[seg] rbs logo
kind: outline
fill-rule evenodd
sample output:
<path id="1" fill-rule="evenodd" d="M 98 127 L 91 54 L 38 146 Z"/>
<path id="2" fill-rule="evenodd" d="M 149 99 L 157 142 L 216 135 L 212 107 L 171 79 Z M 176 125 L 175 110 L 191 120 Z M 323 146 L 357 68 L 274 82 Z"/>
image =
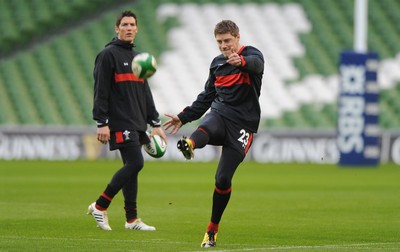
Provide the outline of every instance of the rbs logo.
<path id="1" fill-rule="evenodd" d="M 338 134 L 338 147 L 340 152 L 345 153 L 350 153 L 354 151 L 357 153 L 363 152 L 364 148 L 364 140 L 362 135 L 363 133 L 365 123 L 363 114 L 365 106 L 364 92 L 365 74 L 365 67 L 361 65 L 357 66 L 353 65 L 344 65 L 340 67 L 341 75 L 341 95 L 339 99 Z"/>

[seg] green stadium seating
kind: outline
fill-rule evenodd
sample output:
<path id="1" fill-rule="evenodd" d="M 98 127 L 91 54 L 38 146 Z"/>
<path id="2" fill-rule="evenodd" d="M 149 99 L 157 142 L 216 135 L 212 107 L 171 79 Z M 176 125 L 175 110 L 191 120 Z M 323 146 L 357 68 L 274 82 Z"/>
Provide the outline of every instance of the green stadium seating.
<path id="1" fill-rule="evenodd" d="M 133 2 L 127 1 L 97 0 L 86 1 L 74 0 L 69 1 L 59 0 L 16 0 L 14 1 L 0 1 L 0 125 L 13 124 L 44 125 L 92 125 L 91 113 L 93 86 L 93 65 L 96 54 L 114 36 L 113 29 L 116 10 L 109 7 L 116 6 L 120 9 L 134 8 L 139 18 L 140 35 L 135 42 L 140 49 L 159 55 L 169 48 L 166 33 L 168 29 L 180 24 L 175 21 L 160 25 L 157 21 L 157 14 L 155 10 L 159 4 L 173 2 L 181 4 L 191 2 L 220 4 L 233 2 L 229 0 L 164 0 L 160 1 L 150 0 Z M 295 58 L 295 65 L 300 73 L 300 79 L 313 73 L 325 76 L 336 74 L 339 54 L 344 49 L 351 49 L 353 45 L 353 1 L 346 0 L 324 1 L 296 0 L 242 0 L 238 3 L 254 2 L 259 3 L 269 2 L 281 4 L 290 3 L 300 3 L 313 26 L 312 32 L 301 35 L 301 41 L 308 55 Z M 370 0 L 369 25 L 368 46 L 370 50 L 379 52 L 381 58 L 394 58 L 399 51 L 400 31 L 400 1 L 388 1 Z M 336 124 L 337 112 L 336 104 L 304 104 L 296 111 L 284 112 L 281 118 L 267 118 L 260 124 L 269 128 L 334 128 Z M 398 128 L 400 124 L 400 83 L 397 88 L 381 91 L 381 126 L 385 128 Z M 21 34 L 26 38 L 32 39 L 21 40 Z M 50 37 L 44 36 L 50 32 Z"/>
<path id="2" fill-rule="evenodd" d="M 88 15 L 90 15 L 102 9 L 109 9 L 114 6 L 128 3 L 133 1 L 125 0 L 114 1 L 112 0 L 89 0 L 85 1 L 77 0 L 72 0 L 68 1 L 62 0 L 50 0 L 46 1 L 40 0 L 15 0 L 11 1 L 1 1 L 0 4 L 0 54 L 9 54 L 11 50 L 24 46 L 32 41 L 26 38 L 35 39 L 47 34 L 50 31 L 57 31 L 71 24 L 76 24 L 77 21 L 86 19 Z M 20 38 L 22 33 L 24 39 Z"/>
<path id="3" fill-rule="evenodd" d="M 19 122 L 26 124 L 41 124 L 40 118 L 36 109 L 35 110 L 34 102 L 27 89 L 25 85 L 25 81 L 20 74 L 20 70 L 15 59 L 6 64 L 2 64 L 2 71 L 4 80 L 7 84 L 5 86 L 7 90 L 6 91 L 10 97 L 16 111 L 13 112 L 17 114 Z"/>
<path id="4" fill-rule="evenodd" d="M 2 71 L 3 67 L 0 67 L 0 119 L 0 125 L 15 124 L 19 123 L 18 116 L 14 113 L 15 109 L 14 108 L 14 104 L 10 98 L 6 89 L 5 80 L 1 77 L 7 74 Z"/>
<path id="5" fill-rule="evenodd" d="M 60 66 L 63 59 L 57 58 L 54 48 L 50 47 L 45 47 L 38 55 L 38 60 L 41 71 L 46 79 L 52 94 L 64 119 L 66 124 L 83 124 L 85 121 L 83 116 L 82 111 L 78 104 L 79 104 L 70 86 L 71 85 L 66 79 L 65 72 Z"/>
<path id="6" fill-rule="evenodd" d="M 41 74 L 36 61 L 32 54 L 28 54 L 18 58 L 18 62 L 21 70 L 21 74 L 25 81 L 39 114 L 42 119 L 44 124 L 52 125 L 53 124 L 60 125 L 64 124 L 63 118 L 59 114 L 54 100 L 49 97 L 52 97 L 47 86 L 43 75 Z"/>

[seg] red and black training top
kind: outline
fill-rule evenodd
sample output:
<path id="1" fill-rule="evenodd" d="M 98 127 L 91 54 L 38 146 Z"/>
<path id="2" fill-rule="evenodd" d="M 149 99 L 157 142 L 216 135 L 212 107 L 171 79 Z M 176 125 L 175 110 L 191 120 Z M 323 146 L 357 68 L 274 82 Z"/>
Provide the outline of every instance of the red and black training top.
<path id="1" fill-rule="evenodd" d="M 150 88 L 148 84 L 147 80 L 136 77 L 133 73 L 131 67 L 132 59 L 139 53 L 133 49 L 134 45 L 115 38 L 96 56 L 94 71 L 94 95 L 93 118 L 99 127 L 109 125 L 111 131 L 131 130 L 146 131 L 147 125 L 156 126 L 160 126 L 159 114 L 156 109 Z"/>
<path id="2" fill-rule="evenodd" d="M 226 63 L 227 58 L 221 54 L 214 58 L 210 66 L 209 76 L 204 89 L 197 97 L 191 106 L 186 107 L 178 116 L 183 124 L 199 119 L 209 108 L 224 117 L 236 123 L 246 129 L 252 132 L 257 132 L 259 126 L 261 109 L 260 108 L 259 99 L 264 69 L 264 59 L 262 53 L 254 47 L 250 46 L 243 46 L 238 53 L 242 60 L 242 65 L 239 67 Z"/>

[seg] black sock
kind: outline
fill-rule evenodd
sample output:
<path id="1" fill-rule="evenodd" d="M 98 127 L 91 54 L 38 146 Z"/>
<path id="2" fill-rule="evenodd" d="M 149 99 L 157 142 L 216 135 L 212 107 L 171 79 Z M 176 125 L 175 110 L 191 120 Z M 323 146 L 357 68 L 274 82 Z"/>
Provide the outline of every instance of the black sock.
<path id="1" fill-rule="evenodd" d="M 114 189 L 109 186 L 111 185 L 108 185 L 105 190 L 101 195 L 96 202 L 96 205 L 103 209 L 99 209 L 101 210 L 104 210 L 108 208 L 113 198 L 117 193 Z"/>
<path id="2" fill-rule="evenodd" d="M 190 139 L 191 139 L 193 143 L 195 148 L 202 148 L 206 146 L 208 144 L 209 140 L 209 136 L 207 132 L 203 129 L 201 128 L 199 128 L 191 134 Z"/>
<path id="3" fill-rule="evenodd" d="M 231 194 L 231 187 L 225 190 L 221 190 L 216 187 L 215 186 L 213 197 L 212 213 L 211 220 L 214 224 L 219 224 L 220 221 L 223 213 L 229 201 Z"/>
<path id="4" fill-rule="evenodd" d="M 125 207 L 124 207 L 126 215 L 126 221 L 129 222 L 135 219 L 137 219 L 137 209 L 136 202 L 129 202 L 125 201 Z"/>

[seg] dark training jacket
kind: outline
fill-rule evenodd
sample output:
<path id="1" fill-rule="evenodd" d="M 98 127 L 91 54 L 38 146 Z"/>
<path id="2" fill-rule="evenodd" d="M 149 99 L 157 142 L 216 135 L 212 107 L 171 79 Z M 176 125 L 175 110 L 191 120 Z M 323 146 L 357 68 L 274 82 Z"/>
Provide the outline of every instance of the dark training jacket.
<path id="1" fill-rule="evenodd" d="M 148 84 L 147 80 L 138 78 L 132 72 L 131 65 L 133 58 L 139 53 L 133 49 L 133 45 L 115 38 L 96 56 L 94 71 L 94 95 L 93 118 L 97 123 L 98 127 L 109 125 L 111 131 L 131 130 L 142 131 L 146 131 L 147 125 L 156 126 L 160 126 L 159 115 L 156 109 L 150 88 Z"/>
<path id="2" fill-rule="evenodd" d="M 260 120 L 260 113 L 261 113 L 259 101 L 260 91 L 262 83 L 262 78 L 264 70 L 264 59 L 262 53 L 257 49 L 251 46 L 243 46 L 238 53 L 242 60 L 242 65 L 238 67 L 226 63 L 227 58 L 221 54 L 214 58 L 210 66 L 209 75 L 204 91 L 201 92 L 191 106 L 186 107 L 178 116 L 183 124 L 199 119 L 209 108 L 244 128 L 252 132 L 257 132 Z"/>

